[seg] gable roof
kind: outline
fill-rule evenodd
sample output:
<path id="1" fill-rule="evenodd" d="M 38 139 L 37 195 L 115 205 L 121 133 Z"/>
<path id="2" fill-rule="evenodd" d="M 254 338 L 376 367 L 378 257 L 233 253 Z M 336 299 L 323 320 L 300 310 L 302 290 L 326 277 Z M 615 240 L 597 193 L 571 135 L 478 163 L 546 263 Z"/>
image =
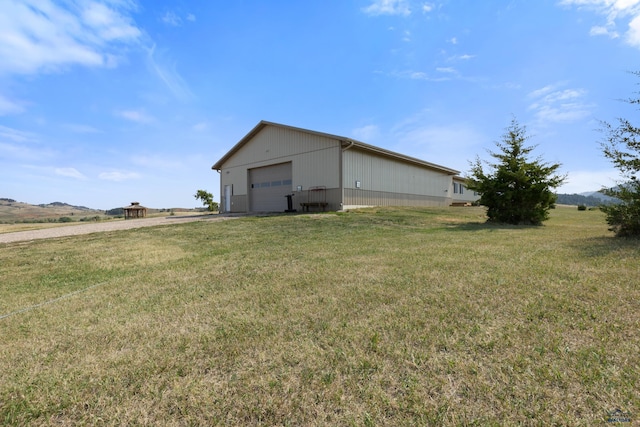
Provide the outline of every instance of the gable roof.
<path id="1" fill-rule="evenodd" d="M 446 167 L 401 154 L 395 152 L 371 145 L 346 137 L 304 129 L 262 120 L 236 144 L 219 160 L 212 166 L 212 169 L 220 171 L 223 164 L 263 129 L 268 126 L 272 126 L 311 134 L 337 140 L 343 143 L 348 144 L 347 148 L 354 147 L 378 155 L 436 170 L 451 175 L 456 175 L 460 173 L 459 171 Z"/>

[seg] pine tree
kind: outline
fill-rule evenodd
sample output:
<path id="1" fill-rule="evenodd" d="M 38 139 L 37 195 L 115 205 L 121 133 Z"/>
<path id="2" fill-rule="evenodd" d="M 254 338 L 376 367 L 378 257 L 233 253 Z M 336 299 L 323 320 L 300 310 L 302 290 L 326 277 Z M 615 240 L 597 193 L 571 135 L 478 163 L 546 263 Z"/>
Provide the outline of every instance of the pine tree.
<path id="1" fill-rule="evenodd" d="M 549 210 L 555 202 L 556 196 L 552 190 L 562 184 L 566 177 L 554 174 L 561 164 L 546 164 L 539 158 L 529 160 L 529 154 L 537 147 L 524 145 L 529 138 L 525 126 L 520 125 L 514 117 L 502 137 L 502 141 L 495 143 L 501 151 L 488 153 L 498 161 L 496 163 L 482 162 L 478 156 L 471 164 L 471 171 L 466 184 L 467 188 L 480 194 L 479 203 L 487 207 L 487 214 L 489 222 L 530 225 L 541 225 L 549 216 Z M 489 166 L 490 170 L 486 173 L 482 164 Z"/>
<path id="2" fill-rule="evenodd" d="M 616 187 L 600 191 L 606 195 L 620 199 L 620 204 L 601 206 L 601 210 L 605 213 L 607 222 L 610 226 L 610 230 L 615 232 L 617 236 L 640 236 L 640 128 L 633 125 L 629 120 L 619 118 L 617 127 L 605 122 L 603 131 L 608 135 L 602 145 L 604 155 L 613 162 L 614 166 L 618 169 L 625 180 Z M 631 98 L 625 101 L 632 104 L 640 104 L 640 99 Z M 634 74 L 640 77 L 640 72 L 635 72 Z"/>

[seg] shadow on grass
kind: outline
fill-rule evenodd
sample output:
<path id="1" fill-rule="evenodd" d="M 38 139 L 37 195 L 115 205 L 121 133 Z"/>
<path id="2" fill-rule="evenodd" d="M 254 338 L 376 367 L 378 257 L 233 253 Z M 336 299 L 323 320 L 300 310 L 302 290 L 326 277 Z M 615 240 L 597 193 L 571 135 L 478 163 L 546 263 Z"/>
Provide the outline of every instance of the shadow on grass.
<path id="1" fill-rule="evenodd" d="M 626 237 L 616 237 L 612 235 L 610 236 L 593 237 L 577 240 L 571 243 L 571 246 L 578 252 L 587 257 L 594 257 L 594 258 L 608 255 L 613 252 L 624 251 L 624 252 L 631 251 L 636 251 L 639 258 L 640 256 L 640 238 Z"/>
<path id="2" fill-rule="evenodd" d="M 452 224 L 447 226 L 446 229 L 453 231 L 491 231 L 489 232 L 506 230 L 517 231 L 521 231 L 533 229 L 539 229 L 543 226 L 527 225 L 514 225 L 502 223 L 486 222 L 467 222 L 469 223 Z"/>

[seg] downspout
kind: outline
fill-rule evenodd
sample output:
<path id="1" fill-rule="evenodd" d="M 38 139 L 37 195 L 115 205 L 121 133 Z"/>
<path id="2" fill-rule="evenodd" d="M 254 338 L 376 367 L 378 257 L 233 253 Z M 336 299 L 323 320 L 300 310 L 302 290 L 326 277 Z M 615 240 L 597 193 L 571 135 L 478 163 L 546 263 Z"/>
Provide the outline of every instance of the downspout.
<path id="1" fill-rule="evenodd" d="M 348 150 L 349 149 L 354 145 L 354 141 L 350 140 L 345 141 L 343 142 L 347 142 L 349 143 L 349 147 L 348 145 L 347 147 L 342 149 L 343 152 Z"/>
<path id="2" fill-rule="evenodd" d="M 221 190 L 219 194 L 220 194 L 220 206 L 218 211 L 219 213 L 224 212 L 226 212 L 226 206 L 224 206 L 224 202 L 223 187 L 221 176 L 221 170 L 219 170 L 213 169 L 215 170 L 219 173 L 220 177 L 219 178 L 219 189 Z"/>
<path id="3" fill-rule="evenodd" d="M 339 182 L 341 195 L 340 210 L 342 210 L 344 205 L 344 179 L 343 181 L 344 173 L 344 163 L 343 158 L 344 152 L 351 148 L 354 144 L 354 141 L 350 140 L 340 141 L 341 142 L 348 142 L 349 144 L 346 148 L 341 148 L 340 161 L 340 177 L 339 175 L 340 184 Z"/>

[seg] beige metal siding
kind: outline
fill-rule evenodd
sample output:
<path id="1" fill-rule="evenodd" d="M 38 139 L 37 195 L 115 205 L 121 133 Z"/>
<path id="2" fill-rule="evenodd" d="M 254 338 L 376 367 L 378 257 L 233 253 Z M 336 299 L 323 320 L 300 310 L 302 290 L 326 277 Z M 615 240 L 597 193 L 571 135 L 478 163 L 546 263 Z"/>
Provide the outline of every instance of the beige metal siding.
<path id="1" fill-rule="evenodd" d="M 248 212 L 248 205 L 247 201 L 248 199 L 247 195 L 232 195 L 231 200 L 232 205 L 229 212 L 236 213 Z"/>
<path id="2" fill-rule="evenodd" d="M 340 171 L 339 167 L 340 149 L 339 143 L 336 140 L 335 143 L 327 146 L 325 149 L 305 153 L 295 157 L 293 168 L 293 179 L 294 189 L 301 185 L 303 190 L 307 190 L 311 187 L 324 186 L 328 189 L 333 188 L 339 188 L 340 178 Z"/>
<path id="3" fill-rule="evenodd" d="M 247 211 L 247 175 L 246 170 L 239 168 L 225 168 L 220 171 L 220 194 L 224 195 L 224 189 L 225 185 L 232 185 L 231 206 L 222 206 L 223 212 L 230 212 L 234 213 Z M 224 204 L 224 198 L 220 199 Z"/>
<path id="4" fill-rule="evenodd" d="M 424 195 L 393 193 L 368 190 L 344 189 L 344 204 L 343 209 L 351 209 L 359 207 L 378 206 L 414 206 L 437 207 L 447 206 L 451 204 L 451 198 Z"/>
<path id="5" fill-rule="evenodd" d="M 343 181 L 346 206 L 404 205 L 413 206 L 444 206 L 450 204 L 452 176 L 441 172 L 394 160 L 377 156 L 355 149 L 351 149 L 344 152 Z"/>
<path id="6" fill-rule="evenodd" d="M 342 191 L 338 188 L 333 188 L 331 189 L 326 189 L 325 198 L 327 205 L 324 209 L 320 207 L 313 207 L 308 210 L 313 211 L 336 211 L 342 209 Z M 310 197 L 309 190 L 303 190 L 294 192 L 293 207 L 299 211 L 303 210 L 302 203 L 312 201 L 319 201 L 316 199 Z"/>
<path id="7" fill-rule="evenodd" d="M 452 203 L 471 203 L 479 200 L 480 196 L 465 187 L 465 179 L 454 178 L 452 184 Z"/>
<path id="8" fill-rule="evenodd" d="M 260 131 L 250 142 L 242 147 L 225 163 L 224 167 L 229 168 L 264 165 L 287 162 L 293 156 L 315 153 L 322 155 L 323 152 L 339 145 L 338 141 L 307 133 L 279 127 L 267 126 Z"/>
<path id="9" fill-rule="evenodd" d="M 250 142 L 244 145 L 226 161 L 221 169 L 221 190 L 226 185 L 233 185 L 233 191 L 231 212 L 245 212 L 252 208 L 248 204 L 249 186 L 247 170 L 291 161 L 292 169 L 292 183 L 289 190 L 296 193 L 299 186 L 305 192 L 309 187 L 324 186 L 334 194 L 339 187 L 340 142 L 338 140 L 314 134 L 273 126 L 266 126 L 252 138 Z M 339 200 L 335 205 L 335 209 L 339 209 Z"/>

